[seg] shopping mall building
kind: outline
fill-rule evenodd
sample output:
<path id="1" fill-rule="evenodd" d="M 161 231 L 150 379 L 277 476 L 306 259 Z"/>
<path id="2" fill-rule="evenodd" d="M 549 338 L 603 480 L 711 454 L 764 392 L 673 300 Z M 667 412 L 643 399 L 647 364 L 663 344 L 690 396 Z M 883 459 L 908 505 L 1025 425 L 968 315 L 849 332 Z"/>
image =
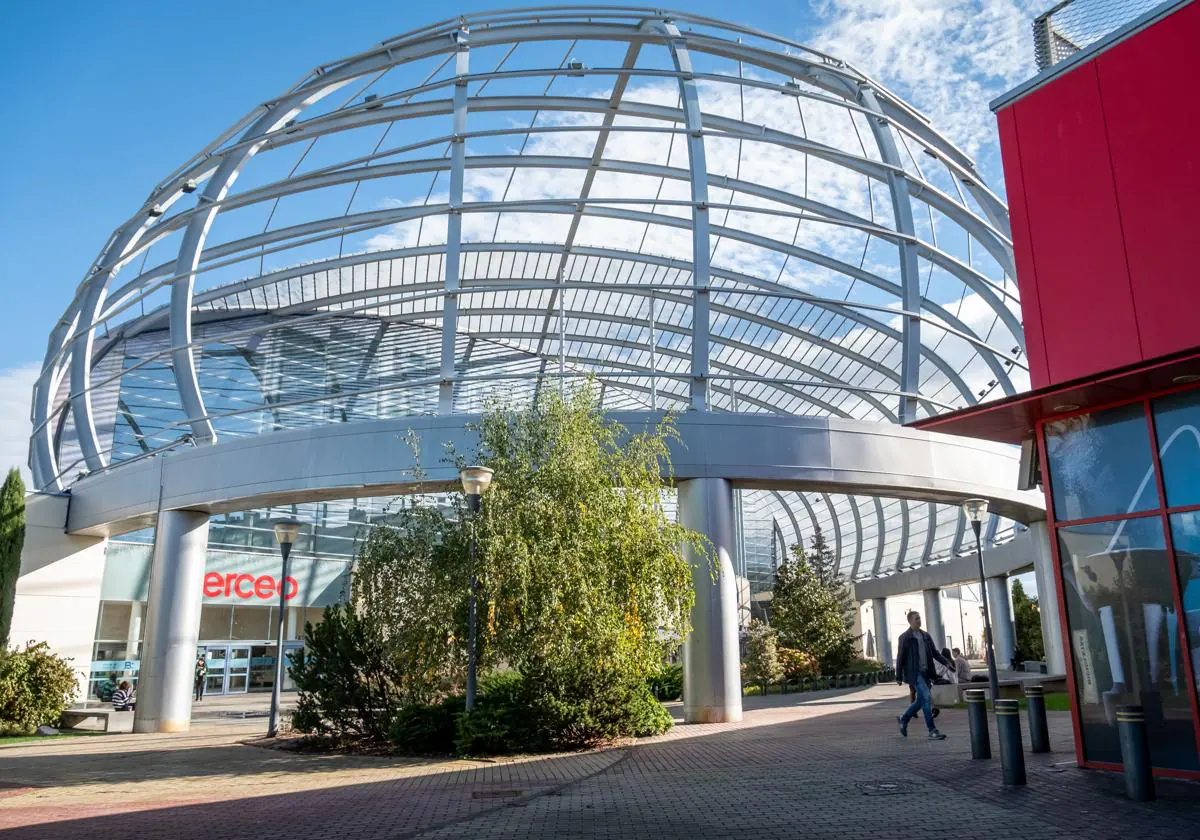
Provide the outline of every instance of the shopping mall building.
<path id="1" fill-rule="evenodd" d="M 999 662 L 1014 654 L 1007 577 L 1030 569 L 1037 574 L 1047 671 L 1070 676 L 1083 761 L 1111 761 L 1112 703 L 1162 698 L 1155 761 L 1167 770 L 1200 770 L 1185 734 L 1199 727 L 1184 605 L 1190 603 L 1189 504 L 1155 440 L 1172 440 L 1196 406 L 1189 391 L 1157 396 L 1189 373 L 1183 279 L 1131 257 L 1138 248 L 1182 247 L 1194 152 L 1163 128 L 1164 153 L 1141 161 L 1172 170 L 1130 170 L 1135 197 L 1082 198 L 1096 161 L 1061 146 L 1097 136 L 1077 115 L 1102 69 L 1146 38 L 1195 36 L 1195 7 L 1180 2 L 1090 43 L 1058 27 L 1054 46 L 1079 50 L 1000 103 L 1001 135 L 1011 212 L 971 159 L 910 105 L 845 61 L 773 35 L 689 14 L 615 7 L 484 13 L 434 24 L 321 67 L 251 112 L 154 186 L 144 204 L 118 226 L 54 326 L 33 399 L 30 517 L 12 637 L 44 639 L 74 659 L 84 685 L 117 671 L 138 678 L 138 731 L 186 729 L 196 651 L 208 655 L 210 693 L 269 689 L 277 655 L 301 647 L 303 626 L 349 596 L 356 546 L 415 492 L 442 499 L 458 482 L 445 451 L 475 452 L 474 420 L 494 400 L 527 405 L 543 391 L 592 383 L 606 411 L 633 429 L 673 412 L 679 429 L 667 504 L 718 549 L 718 574 L 697 573 L 693 632 L 685 644 L 685 716 L 694 722 L 740 719 L 739 633 L 751 617 L 769 615 L 771 580 L 792 546 L 823 534 L 858 593 L 864 652 L 889 660 L 907 608 L 918 604 L 939 643 L 977 650 L 982 639 L 975 537 L 960 507 L 970 497 L 990 502 L 980 539 Z M 286 577 L 269 526 L 285 515 L 304 524 Z M 1162 199 L 1170 191 L 1172 217 L 1139 227 L 1127 219 Z M 1163 330 L 1143 328 L 1141 293 L 1162 301 Z M 1181 61 L 1182 48 L 1154 43 L 1150 64 Z M 1146 103 L 1170 90 L 1142 81 Z M 1109 122 L 1113 161 L 1125 141 Z M 286 605 L 281 640 L 275 630 L 281 594 Z"/>

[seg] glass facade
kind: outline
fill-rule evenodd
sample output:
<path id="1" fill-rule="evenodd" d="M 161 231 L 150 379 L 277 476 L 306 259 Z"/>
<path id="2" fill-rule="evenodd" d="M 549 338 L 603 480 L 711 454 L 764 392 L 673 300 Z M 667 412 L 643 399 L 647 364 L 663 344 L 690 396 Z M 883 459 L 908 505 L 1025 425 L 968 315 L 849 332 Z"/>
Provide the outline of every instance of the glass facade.
<path id="1" fill-rule="evenodd" d="M 1200 658 L 1200 440 L 1195 421 L 1200 420 L 1200 390 L 1193 390 L 1045 423 L 1042 427 L 1070 654 L 1082 759 L 1090 763 L 1119 764 L 1122 760 L 1115 713 L 1120 705 L 1141 705 L 1144 709 L 1152 763 L 1156 768 L 1200 773 L 1200 715 L 1197 708 L 1197 674 Z"/>

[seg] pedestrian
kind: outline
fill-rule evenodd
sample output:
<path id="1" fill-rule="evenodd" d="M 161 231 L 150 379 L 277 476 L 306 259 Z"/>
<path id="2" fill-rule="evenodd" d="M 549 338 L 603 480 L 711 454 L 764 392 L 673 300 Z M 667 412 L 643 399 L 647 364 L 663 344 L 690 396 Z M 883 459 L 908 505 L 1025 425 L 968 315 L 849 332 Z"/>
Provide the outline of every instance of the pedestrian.
<path id="1" fill-rule="evenodd" d="M 122 679 L 117 689 L 113 694 L 111 700 L 113 707 L 115 711 L 135 711 L 135 705 L 133 693 L 130 682 Z"/>
<path id="2" fill-rule="evenodd" d="M 195 667 L 194 690 L 194 698 L 196 702 L 202 700 L 204 694 L 206 682 L 207 667 L 204 655 L 199 655 L 197 659 Z"/>
<path id="3" fill-rule="evenodd" d="M 934 663 L 939 662 L 947 667 L 953 667 L 937 650 L 930 636 L 921 629 L 921 618 L 919 613 L 913 612 L 908 615 L 909 629 L 900 636 L 897 645 L 896 675 L 898 684 L 909 684 L 914 699 L 904 713 L 897 718 L 901 736 L 907 737 L 907 727 L 910 720 L 922 711 L 931 740 L 942 740 L 946 737 L 935 727 L 932 703 L 931 684 L 935 677 Z"/>

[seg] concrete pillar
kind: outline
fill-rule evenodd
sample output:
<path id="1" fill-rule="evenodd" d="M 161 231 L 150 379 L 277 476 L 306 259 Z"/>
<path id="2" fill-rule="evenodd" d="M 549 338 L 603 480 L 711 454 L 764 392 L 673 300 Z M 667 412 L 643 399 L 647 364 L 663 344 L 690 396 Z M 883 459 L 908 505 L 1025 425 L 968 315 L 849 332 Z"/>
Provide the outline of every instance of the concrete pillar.
<path id="1" fill-rule="evenodd" d="M 939 651 L 946 646 L 944 625 L 941 606 L 940 589 L 934 588 L 922 590 L 924 605 L 924 628 L 931 637 Z"/>
<path id="2" fill-rule="evenodd" d="M 696 597 L 691 617 L 692 629 L 683 646 L 684 693 L 684 720 L 690 723 L 736 722 L 742 719 L 742 707 L 737 616 L 737 584 L 733 569 L 734 545 L 733 500 L 730 483 L 726 479 L 700 478 L 678 482 L 678 520 L 683 526 L 703 534 L 709 539 L 715 552 L 716 576 L 705 558 L 697 557 L 689 547 L 684 555 L 692 567 Z"/>
<path id="3" fill-rule="evenodd" d="M 1035 577 L 1038 595 L 1038 605 L 1048 674 L 1058 675 L 1067 673 L 1063 645 L 1063 633 L 1060 616 L 1058 593 L 1053 566 L 1048 523 L 1042 521 L 1029 524 L 1029 535 L 1033 556 Z"/>
<path id="4" fill-rule="evenodd" d="M 150 575 L 148 604 L 134 724 L 134 732 L 183 732 L 189 728 L 205 565 L 209 517 L 207 513 L 195 511 L 162 511 L 157 524 Z"/>
<path id="5" fill-rule="evenodd" d="M 285 641 L 290 641 L 298 639 L 302 634 L 303 628 L 300 619 L 301 608 L 288 606 L 285 620 Z"/>
<path id="6" fill-rule="evenodd" d="M 886 608 L 886 598 L 872 598 L 872 607 L 877 656 L 885 667 L 894 664 L 894 656 L 889 633 Z"/>
<path id="7" fill-rule="evenodd" d="M 1015 636 L 1012 615 L 1012 611 L 1007 582 L 1007 574 L 986 578 L 987 599 L 994 636 L 993 645 L 998 669 L 1009 669 L 1015 645 Z"/>

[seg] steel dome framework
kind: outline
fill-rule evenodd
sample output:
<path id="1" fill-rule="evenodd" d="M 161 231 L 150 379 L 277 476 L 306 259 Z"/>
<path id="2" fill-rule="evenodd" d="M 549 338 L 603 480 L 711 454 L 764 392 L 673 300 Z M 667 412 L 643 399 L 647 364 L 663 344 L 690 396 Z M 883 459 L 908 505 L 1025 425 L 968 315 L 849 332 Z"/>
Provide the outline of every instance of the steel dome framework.
<path id="1" fill-rule="evenodd" d="M 973 162 L 897 96 L 843 61 L 781 38 L 685 13 L 627 7 L 557 7 L 481 14 L 443 21 L 314 70 L 284 94 L 256 108 L 165 179 L 109 240 L 54 329 L 34 396 L 30 464 L 38 488 L 60 491 L 82 474 L 109 469 L 172 447 L 307 425 L 416 414 L 475 412 L 490 398 L 522 399 L 591 375 L 611 408 L 808 414 L 901 423 L 1025 387 L 1023 344 L 1005 205 L 985 185 Z M 956 553 L 964 530 L 956 508 L 932 503 L 815 493 L 743 491 L 743 505 L 766 536 L 746 540 L 747 552 L 777 553 L 821 526 L 855 577 L 882 574 Z M 989 540 L 1008 530 L 993 520 Z"/>

